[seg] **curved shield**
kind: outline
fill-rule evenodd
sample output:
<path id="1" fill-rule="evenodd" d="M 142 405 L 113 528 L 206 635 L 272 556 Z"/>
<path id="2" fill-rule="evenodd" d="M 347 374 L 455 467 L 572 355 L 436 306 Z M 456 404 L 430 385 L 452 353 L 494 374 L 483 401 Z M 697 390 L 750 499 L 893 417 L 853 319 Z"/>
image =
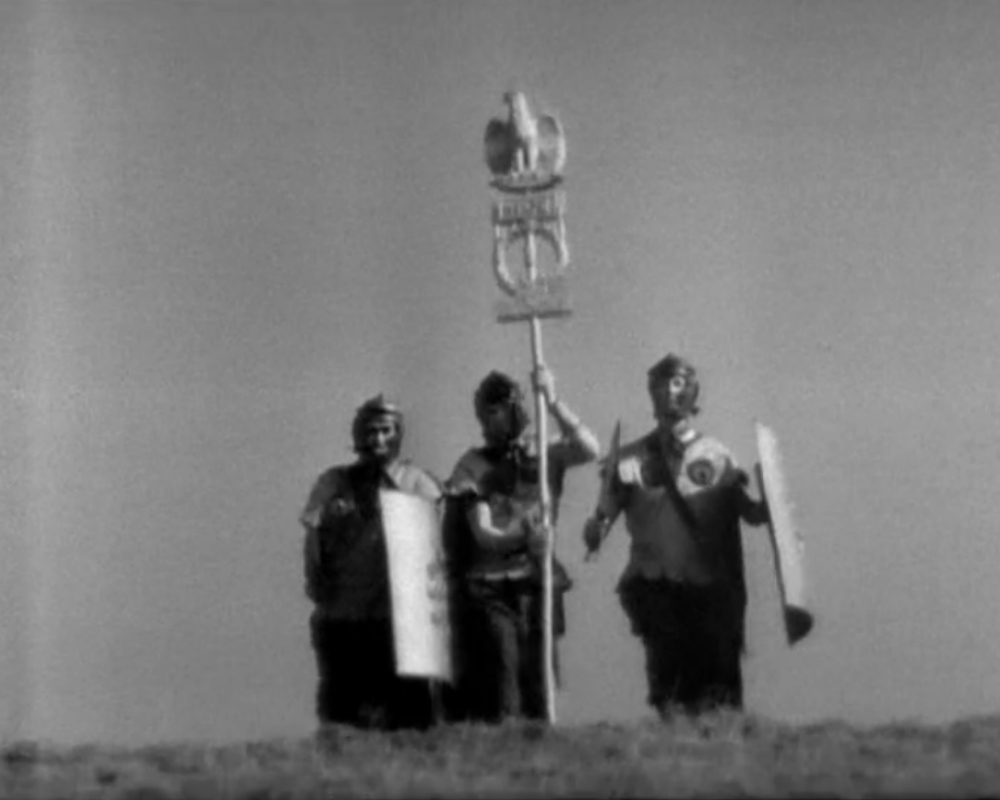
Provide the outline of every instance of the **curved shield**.
<path id="1" fill-rule="evenodd" d="M 808 608 L 805 565 L 804 542 L 794 519 L 777 438 L 771 429 L 758 421 L 755 426 L 759 460 L 756 471 L 761 492 L 766 500 L 769 512 L 768 528 L 772 545 L 788 643 L 792 645 L 804 638 L 813 627 L 814 619 Z"/>
<path id="2" fill-rule="evenodd" d="M 394 642 L 397 674 L 435 679 L 451 682 L 453 678 L 451 632 L 447 569 L 438 510 L 435 504 L 418 496 L 395 490 L 380 489 L 379 498 L 388 559 Z"/>

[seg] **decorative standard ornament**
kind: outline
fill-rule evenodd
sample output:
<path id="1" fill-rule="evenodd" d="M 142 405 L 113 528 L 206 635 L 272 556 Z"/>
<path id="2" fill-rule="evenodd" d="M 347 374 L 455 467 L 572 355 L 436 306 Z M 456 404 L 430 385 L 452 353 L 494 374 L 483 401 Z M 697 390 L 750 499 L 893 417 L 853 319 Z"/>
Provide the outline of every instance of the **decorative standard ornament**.
<path id="1" fill-rule="evenodd" d="M 493 118 L 487 126 L 484 140 L 485 160 L 493 176 L 490 186 L 497 190 L 492 206 L 493 242 L 493 268 L 497 283 L 506 296 L 499 301 L 496 308 L 499 322 L 513 322 L 536 318 L 569 316 L 570 310 L 565 274 L 570 261 L 565 229 L 565 194 L 561 187 L 566 156 L 565 137 L 558 119 L 552 114 L 534 115 L 523 92 L 506 92 L 503 98 L 508 108 L 507 119 Z M 523 244 L 523 271 L 515 276 L 508 264 L 506 252 L 518 243 Z M 551 260 L 540 263 L 536 244 L 539 238 L 551 247 Z"/>
<path id="2" fill-rule="evenodd" d="M 496 191 L 492 208 L 493 242 L 492 266 L 498 284 L 505 296 L 496 304 L 499 323 L 529 321 L 534 370 L 543 365 L 541 318 L 567 316 L 571 314 L 565 280 L 569 257 L 564 223 L 565 197 L 561 186 L 567 146 L 559 120 L 551 114 L 534 115 L 524 93 L 515 91 L 503 94 L 508 111 L 506 119 L 494 118 L 487 125 L 484 141 L 485 161 L 493 177 L 490 184 Z M 548 467 L 545 399 L 535 386 L 534 390 L 541 513 L 546 536 L 542 565 L 543 589 L 543 650 L 547 719 L 551 724 L 556 721 L 553 645 L 553 557 L 554 547 Z M 522 269 L 516 275 L 507 263 L 507 250 L 517 243 L 523 244 Z M 552 248 L 546 265 L 539 264 L 536 242 L 539 238 Z"/>

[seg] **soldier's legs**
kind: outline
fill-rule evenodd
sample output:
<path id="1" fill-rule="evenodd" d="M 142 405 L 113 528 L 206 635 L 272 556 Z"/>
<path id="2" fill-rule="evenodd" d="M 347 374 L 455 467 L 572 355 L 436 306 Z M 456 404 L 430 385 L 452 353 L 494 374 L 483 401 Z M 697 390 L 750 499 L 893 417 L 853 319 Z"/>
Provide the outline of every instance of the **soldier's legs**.
<path id="1" fill-rule="evenodd" d="M 508 717 L 520 715 L 522 706 L 520 665 L 522 656 L 521 651 L 523 638 L 519 632 L 517 596 L 507 581 L 485 582 L 476 583 L 470 593 L 471 601 L 475 607 L 481 627 L 479 641 L 480 651 L 474 660 L 478 688 L 487 696 L 477 699 L 484 721 L 498 721 Z"/>
<path id="2" fill-rule="evenodd" d="M 360 724 L 365 727 L 378 728 L 392 727 L 392 704 L 396 682 L 394 647 L 392 638 L 391 621 L 386 619 L 359 621 L 356 645 L 356 658 L 352 659 L 356 668 L 354 685 L 362 699 Z M 341 653 L 342 657 L 350 657 L 350 653 Z"/>
<path id="3" fill-rule="evenodd" d="M 311 634 L 318 672 L 316 703 L 317 717 L 321 723 L 338 723 L 369 727 L 381 727 L 387 724 L 389 710 L 388 706 L 395 674 L 390 627 L 387 620 L 346 621 L 326 619 L 315 613 L 311 620 Z"/>
<path id="4" fill-rule="evenodd" d="M 495 682 L 489 677 L 494 665 L 491 653 L 492 640 L 486 633 L 487 617 L 470 593 L 464 589 L 454 592 L 452 613 L 453 629 L 453 658 L 456 672 L 454 685 L 441 687 L 446 716 L 449 721 L 490 721 L 496 718 L 495 704 L 490 695 Z"/>
<path id="5" fill-rule="evenodd" d="M 740 645 L 729 597 L 725 590 L 715 587 L 684 586 L 678 593 L 676 606 L 682 637 L 680 646 L 685 654 L 676 700 L 691 714 L 720 706 L 740 707 L 742 700 L 742 677 L 740 667 Z"/>
<path id="6" fill-rule="evenodd" d="M 698 656 L 699 682 L 698 701 L 703 708 L 724 707 L 742 708 L 743 690 L 741 656 L 741 610 L 734 607 L 724 586 L 699 590 L 694 610 L 697 615 L 696 640 L 694 649 Z"/>
<path id="7" fill-rule="evenodd" d="M 542 596 L 539 588 L 529 585 L 519 592 L 520 613 L 518 619 L 521 703 L 520 715 L 526 718 L 542 720 L 547 719 L 547 704 L 546 700 Z M 555 663 L 556 657 L 555 640 L 553 640 L 553 658 Z"/>
<path id="8" fill-rule="evenodd" d="M 475 611 L 475 653 L 462 653 L 467 672 L 473 672 L 463 679 L 464 693 L 467 698 L 471 687 L 478 687 L 482 697 L 466 704 L 479 708 L 473 718 L 496 721 L 509 717 L 545 719 L 547 714 L 543 652 L 544 642 L 542 611 L 542 595 L 539 587 L 531 582 L 502 580 L 494 582 L 479 582 L 470 589 L 469 600 Z M 554 597 L 553 616 L 553 665 L 558 682 L 558 654 L 556 642 L 564 627 L 561 592 Z"/>
<path id="9" fill-rule="evenodd" d="M 648 693 L 646 702 L 662 713 L 683 699 L 687 692 L 685 686 L 685 663 L 687 655 L 684 644 L 684 631 L 678 613 L 676 587 L 673 583 L 664 579 L 650 580 L 635 578 L 619 586 L 620 601 L 635 634 L 641 639 L 644 650 Z"/>
<path id="10" fill-rule="evenodd" d="M 403 728 L 426 729 L 434 723 L 434 711 L 431 686 L 429 681 L 421 678 L 403 677 L 396 676 L 389 686 L 387 727 L 395 729 Z"/>
<path id="11" fill-rule="evenodd" d="M 318 676 L 315 701 L 316 715 L 321 724 L 333 723 L 354 724 L 357 718 L 356 695 L 347 689 L 351 681 L 349 670 L 343 662 L 343 646 L 350 638 L 350 627 L 341 621 L 326 619 L 315 613 L 310 620 L 311 642 L 315 656 Z"/>

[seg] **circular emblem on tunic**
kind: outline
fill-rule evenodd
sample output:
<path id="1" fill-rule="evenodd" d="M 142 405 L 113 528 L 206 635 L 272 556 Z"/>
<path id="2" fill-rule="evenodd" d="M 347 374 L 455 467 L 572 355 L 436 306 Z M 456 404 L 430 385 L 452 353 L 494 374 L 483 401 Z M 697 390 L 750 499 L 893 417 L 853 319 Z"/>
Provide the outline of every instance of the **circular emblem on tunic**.
<path id="1" fill-rule="evenodd" d="M 716 475 L 716 470 L 712 462 L 706 459 L 699 459 L 690 463 L 687 468 L 687 474 L 690 480 L 696 485 L 702 487 L 710 486 L 714 483 Z"/>

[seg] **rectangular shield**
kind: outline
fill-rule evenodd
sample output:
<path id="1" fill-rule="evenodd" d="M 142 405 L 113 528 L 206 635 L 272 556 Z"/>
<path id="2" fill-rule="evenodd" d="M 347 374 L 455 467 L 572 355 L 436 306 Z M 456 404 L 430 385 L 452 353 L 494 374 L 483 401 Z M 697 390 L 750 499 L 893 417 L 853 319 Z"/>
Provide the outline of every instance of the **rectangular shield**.
<path id="1" fill-rule="evenodd" d="M 380 503 L 388 560 L 396 668 L 399 675 L 419 677 L 451 682 L 453 677 L 450 616 L 446 567 L 438 508 L 432 501 L 404 492 L 382 489 L 380 493 Z"/>
<path id="2" fill-rule="evenodd" d="M 808 607 L 804 546 L 803 538 L 795 522 L 777 438 L 771 429 L 758 421 L 755 426 L 759 460 L 756 470 L 760 490 L 767 502 L 770 518 L 768 525 L 771 540 L 787 638 L 790 646 L 805 637 L 812 628 L 813 616 Z"/>

